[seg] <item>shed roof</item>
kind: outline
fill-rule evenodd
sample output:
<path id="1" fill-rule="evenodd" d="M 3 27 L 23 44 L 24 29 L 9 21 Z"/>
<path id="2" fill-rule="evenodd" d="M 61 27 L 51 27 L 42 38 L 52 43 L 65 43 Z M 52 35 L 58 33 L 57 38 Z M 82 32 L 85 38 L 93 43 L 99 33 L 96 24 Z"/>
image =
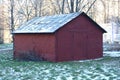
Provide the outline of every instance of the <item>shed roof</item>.
<path id="1" fill-rule="evenodd" d="M 16 30 L 12 33 L 53 33 L 54 32 L 67 23 L 79 15 L 81 13 L 72 13 L 70 14 L 64 14 L 51 16 L 37 17 L 34 18 L 30 20 L 22 25 Z"/>
<path id="2" fill-rule="evenodd" d="M 66 24 L 81 14 L 85 12 L 79 13 L 81 12 L 75 12 L 77 13 L 63 14 L 51 16 L 37 17 L 36 17 L 32 19 L 27 22 L 26 22 L 13 32 L 14 33 L 52 33 L 59 29 L 60 28 L 64 25 Z M 101 28 L 100 25 L 99 27 Z"/>

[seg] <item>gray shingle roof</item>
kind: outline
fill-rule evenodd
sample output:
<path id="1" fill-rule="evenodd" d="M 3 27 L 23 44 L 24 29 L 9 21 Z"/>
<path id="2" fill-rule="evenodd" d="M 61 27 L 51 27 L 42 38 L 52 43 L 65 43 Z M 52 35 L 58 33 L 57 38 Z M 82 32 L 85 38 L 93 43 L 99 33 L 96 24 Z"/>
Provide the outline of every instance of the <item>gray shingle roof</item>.
<path id="1" fill-rule="evenodd" d="M 79 15 L 80 15 L 80 12 L 75 13 L 65 14 L 50 16 L 40 17 L 36 17 L 30 20 L 22 25 L 17 29 L 12 33 L 52 33 L 56 31 L 57 30 L 70 21 L 75 18 Z"/>

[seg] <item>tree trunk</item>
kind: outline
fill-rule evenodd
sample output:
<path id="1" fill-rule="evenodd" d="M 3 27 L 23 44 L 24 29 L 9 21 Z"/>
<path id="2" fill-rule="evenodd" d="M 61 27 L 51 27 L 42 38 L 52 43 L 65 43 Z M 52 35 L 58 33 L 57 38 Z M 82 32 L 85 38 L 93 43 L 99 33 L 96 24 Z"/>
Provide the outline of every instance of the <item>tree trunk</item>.
<path id="1" fill-rule="evenodd" d="M 86 12 L 87 13 L 88 13 L 94 4 L 97 0 L 94 0 L 92 4 L 90 6 Z"/>
<path id="2" fill-rule="evenodd" d="M 74 0 L 71 0 L 70 3 L 71 8 L 69 9 L 71 9 L 70 12 L 70 13 L 74 12 Z"/>
<path id="3" fill-rule="evenodd" d="M 65 7 L 64 9 L 65 4 L 65 0 L 63 0 L 62 3 L 62 13 L 63 15 L 64 11 Z"/>
<path id="4" fill-rule="evenodd" d="M 11 10 L 10 8 L 11 18 L 11 23 L 10 28 L 11 26 L 11 32 L 15 31 L 14 30 L 14 0 L 10 0 L 10 4 Z"/>

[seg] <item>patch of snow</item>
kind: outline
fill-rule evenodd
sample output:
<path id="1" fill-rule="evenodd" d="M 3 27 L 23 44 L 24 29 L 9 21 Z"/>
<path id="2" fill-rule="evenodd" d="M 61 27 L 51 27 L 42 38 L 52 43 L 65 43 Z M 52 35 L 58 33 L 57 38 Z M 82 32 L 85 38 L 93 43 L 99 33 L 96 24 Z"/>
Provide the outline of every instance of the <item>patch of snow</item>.
<path id="1" fill-rule="evenodd" d="M 44 72 L 48 74 L 49 72 L 49 70 L 44 70 Z"/>
<path id="2" fill-rule="evenodd" d="M 77 62 L 86 62 L 89 61 L 87 62 L 94 60 L 100 60 L 104 58 L 96 58 L 98 59 L 94 59 L 84 60 L 74 61 Z"/>
<path id="3" fill-rule="evenodd" d="M 104 54 L 104 56 L 116 57 L 120 57 L 120 52 L 116 51 L 105 51 Z"/>
<path id="4" fill-rule="evenodd" d="M 66 77 L 67 80 L 73 80 L 73 76 L 69 75 L 71 76 Z"/>
<path id="5" fill-rule="evenodd" d="M 14 48 L 6 48 L 4 49 L 0 49 L 0 51 L 12 50 Z"/>

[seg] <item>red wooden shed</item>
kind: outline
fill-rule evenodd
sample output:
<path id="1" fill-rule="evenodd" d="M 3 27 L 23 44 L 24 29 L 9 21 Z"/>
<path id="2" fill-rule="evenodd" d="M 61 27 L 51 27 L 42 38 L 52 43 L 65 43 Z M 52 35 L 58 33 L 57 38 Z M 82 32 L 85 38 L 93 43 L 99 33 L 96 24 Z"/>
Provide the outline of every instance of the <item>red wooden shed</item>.
<path id="1" fill-rule="evenodd" d="M 36 17 L 32 19 L 25 23 L 16 30 L 13 32 L 14 36 L 14 58 L 17 59 L 24 59 L 28 58 L 43 59 L 49 61 L 55 62 L 66 61 L 79 60 L 92 59 L 99 58 L 103 56 L 103 33 L 107 32 L 103 29 L 95 22 L 83 12 L 79 13 L 79 12 L 75 13 L 65 14 L 50 16 L 40 17 Z"/>

